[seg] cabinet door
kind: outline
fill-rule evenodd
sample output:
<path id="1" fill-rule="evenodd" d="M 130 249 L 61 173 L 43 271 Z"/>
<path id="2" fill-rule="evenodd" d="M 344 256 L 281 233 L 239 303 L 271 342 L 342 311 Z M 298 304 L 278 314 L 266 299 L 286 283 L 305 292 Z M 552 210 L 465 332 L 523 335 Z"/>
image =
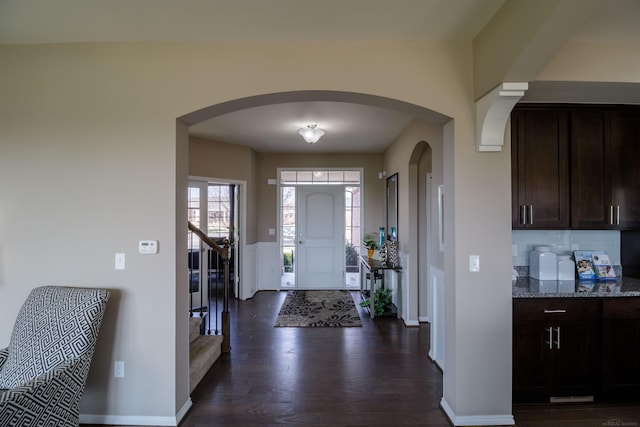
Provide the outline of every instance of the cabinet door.
<path id="1" fill-rule="evenodd" d="M 635 228 L 640 227 L 640 168 L 638 164 L 640 160 L 640 109 L 625 109 L 612 112 L 610 124 L 611 135 L 610 140 L 610 159 L 609 163 L 611 196 L 612 203 L 614 207 L 614 222 L 621 228 Z"/>
<path id="2" fill-rule="evenodd" d="M 603 320 L 602 393 L 604 398 L 613 401 L 624 401 L 640 399 L 640 345 L 640 298 L 614 298 L 603 300 Z"/>
<path id="3" fill-rule="evenodd" d="M 550 380 L 546 366 L 548 365 L 549 347 L 546 342 L 547 334 L 543 325 L 538 322 L 515 322 L 513 326 L 513 399 L 514 403 L 548 402 L 549 394 L 548 384 Z"/>
<path id="4" fill-rule="evenodd" d="M 605 140 L 605 112 L 601 110 L 585 110 L 580 109 L 571 111 L 571 228 L 598 229 L 606 228 L 609 223 L 610 207 L 609 192 L 605 188 L 605 175 L 607 158 Z"/>
<path id="5" fill-rule="evenodd" d="M 610 400 L 636 400 L 640 398 L 640 366 L 638 362 L 640 358 L 640 320 L 605 320 L 603 328 L 603 398 Z"/>
<path id="6" fill-rule="evenodd" d="M 531 228 L 546 229 L 569 228 L 569 163 L 568 140 L 568 114 L 567 110 L 549 109 L 519 109 L 512 114 L 512 169 L 512 176 L 514 192 L 513 199 L 513 228 Z"/>
<path id="7" fill-rule="evenodd" d="M 598 351 L 599 345 L 597 327 L 597 322 L 585 321 L 564 321 L 557 324 L 554 329 L 553 374 L 551 397 L 581 396 L 595 396 L 599 375 Z"/>

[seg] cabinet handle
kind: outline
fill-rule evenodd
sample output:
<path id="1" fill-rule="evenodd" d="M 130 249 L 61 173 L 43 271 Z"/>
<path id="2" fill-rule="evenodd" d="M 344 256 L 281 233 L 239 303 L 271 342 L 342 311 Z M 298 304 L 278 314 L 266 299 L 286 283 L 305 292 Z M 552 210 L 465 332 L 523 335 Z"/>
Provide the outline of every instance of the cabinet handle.
<path id="1" fill-rule="evenodd" d="M 560 349 L 561 345 L 560 344 L 560 327 L 556 327 L 556 335 L 557 339 L 555 343 L 557 349 Z"/>
<path id="2" fill-rule="evenodd" d="M 620 225 L 620 205 L 617 205 L 616 208 L 616 225 Z"/>
<path id="3" fill-rule="evenodd" d="M 546 309 L 543 311 L 545 314 L 562 313 L 566 313 L 566 310 L 564 309 Z"/>
<path id="4" fill-rule="evenodd" d="M 529 205 L 529 224 L 533 225 L 533 206 L 531 205 Z"/>
<path id="5" fill-rule="evenodd" d="M 526 205 L 521 205 L 521 218 L 520 222 L 522 225 L 526 225 L 527 224 L 526 213 Z"/>
<path id="6" fill-rule="evenodd" d="M 610 205 L 610 225 L 613 225 L 614 223 L 614 215 L 613 211 L 614 207 L 613 205 Z"/>
<path id="7" fill-rule="evenodd" d="M 547 344 L 549 349 L 552 349 L 553 347 L 553 328 L 549 327 L 544 329 L 546 330 L 544 331 L 548 332 L 548 339 L 545 343 Z"/>

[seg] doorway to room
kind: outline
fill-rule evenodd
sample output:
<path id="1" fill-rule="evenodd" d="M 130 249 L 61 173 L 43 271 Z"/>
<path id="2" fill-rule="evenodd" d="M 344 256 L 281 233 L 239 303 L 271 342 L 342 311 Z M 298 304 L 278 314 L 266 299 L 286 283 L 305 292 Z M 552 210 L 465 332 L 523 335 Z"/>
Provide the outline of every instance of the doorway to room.
<path id="1" fill-rule="evenodd" d="M 341 170 L 315 169 L 287 169 L 278 171 L 279 199 L 279 232 L 281 287 L 285 289 L 297 288 L 302 289 L 338 289 L 359 288 L 360 283 L 358 255 L 360 251 L 362 214 L 362 206 L 361 169 Z"/>
<path id="2" fill-rule="evenodd" d="M 240 190 L 241 186 L 234 183 L 228 183 L 194 179 L 189 181 L 188 188 L 188 220 L 216 242 L 222 244 L 224 239 L 228 239 L 230 243 L 230 258 L 229 269 L 231 294 L 237 297 L 239 293 L 239 269 L 240 251 L 239 239 L 240 231 L 238 226 L 239 220 Z M 190 253 L 199 249 L 199 238 L 190 233 L 190 239 L 188 243 L 188 249 Z M 196 299 L 200 298 L 199 291 L 202 286 L 197 286 L 198 291 L 192 293 L 191 297 Z M 200 270 L 207 272 L 215 266 L 203 265 Z M 205 264 L 210 261 L 207 257 L 203 260 Z"/>

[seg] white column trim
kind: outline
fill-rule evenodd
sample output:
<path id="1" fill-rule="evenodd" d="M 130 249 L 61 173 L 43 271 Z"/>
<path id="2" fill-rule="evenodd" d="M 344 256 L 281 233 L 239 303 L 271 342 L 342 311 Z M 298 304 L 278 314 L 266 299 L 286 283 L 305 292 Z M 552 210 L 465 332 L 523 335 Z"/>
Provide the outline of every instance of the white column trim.
<path id="1" fill-rule="evenodd" d="M 441 399 L 440 406 L 453 425 L 454 426 L 502 426 L 515 425 L 515 420 L 512 414 L 504 415 L 489 415 L 467 416 L 457 416 L 453 410 L 444 398 Z"/>
<path id="2" fill-rule="evenodd" d="M 478 100 L 476 102 L 476 148 L 478 152 L 497 152 L 501 151 L 504 144 L 504 135 L 506 124 L 512 110 L 517 102 L 524 96 L 525 92 L 528 88 L 528 82 L 512 82 L 510 83 L 502 83 Z"/>

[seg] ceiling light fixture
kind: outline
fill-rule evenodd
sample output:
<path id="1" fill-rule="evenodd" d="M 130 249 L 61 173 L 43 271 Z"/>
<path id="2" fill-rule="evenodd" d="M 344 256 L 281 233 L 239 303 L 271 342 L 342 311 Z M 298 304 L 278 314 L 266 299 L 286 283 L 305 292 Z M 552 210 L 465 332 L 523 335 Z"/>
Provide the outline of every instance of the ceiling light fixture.
<path id="1" fill-rule="evenodd" d="M 317 126 L 317 124 L 310 124 L 305 128 L 300 128 L 298 132 L 304 139 L 307 143 L 312 144 L 316 143 L 325 133 L 325 131 Z"/>

